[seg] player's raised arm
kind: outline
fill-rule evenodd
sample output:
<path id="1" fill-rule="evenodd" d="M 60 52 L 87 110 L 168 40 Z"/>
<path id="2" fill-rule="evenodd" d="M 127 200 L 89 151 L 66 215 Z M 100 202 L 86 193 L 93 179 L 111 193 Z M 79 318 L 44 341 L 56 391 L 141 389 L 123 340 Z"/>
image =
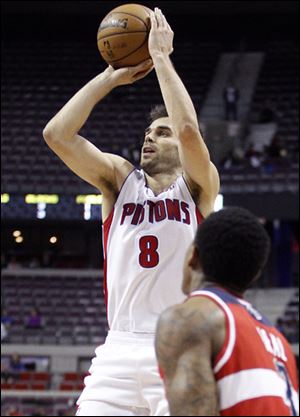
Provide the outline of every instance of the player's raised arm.
<path id="1" fill-rule="evenodd" d="M 90 81 L 69 100 L 66 104 L 49 122 L 46 126 L 43 132 L 44 139 L 52 150 L 65 162 L 68 167 L 80 177 L 99 189 L 104 193 L 118 190 L 124 179 L 133 166 L 127 161 L 119 156 L 103 153 L 90 142 L 77 133 L 82 127 L 86 121 L 95 105 L 100 101 L 114 88 L 121 85 L 130 84 L 147 75 L 152 69 L 152 62 L 148 60 L 134 67 L 126 68 L 115 70 L 110 66 L 103 72 Z"/>
<path id="2" fill-rule="evenodd" d="M 210 160 L 210 156 L 208 150 L 199 130 L 198 120 L 196 112 L 191 99 L 183 83 L 174 68 L 169 56 L 173 50 L 173 38 L 174 34 L 160 10 L 156 8 L 154 13 L 152 12 L 150 16 L 151 20 L 151 30 L 149 36 L 149 51 L 152 58 L 165 104 L 174 130 L 180 141 L 179 148 L 180 157 L 186 177 L 192 187 L 195 185 L 199 187 L 202 195 L 201 198 L 205 204 L 204 211 L 210 212 L 209 208 L 215 200 L 219 190 L 219 177 L 216 169 Z"/>

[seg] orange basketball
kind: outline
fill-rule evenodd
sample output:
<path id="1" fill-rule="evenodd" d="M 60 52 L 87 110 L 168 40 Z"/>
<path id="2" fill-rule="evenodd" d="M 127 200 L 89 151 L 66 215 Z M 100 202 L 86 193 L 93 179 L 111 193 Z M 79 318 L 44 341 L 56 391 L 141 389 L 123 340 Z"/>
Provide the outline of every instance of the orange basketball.
<path id="1" fill-rule="evenodd" d="M 150 58 L 148 47 L 148 37 L 151 24 L 149 15 L 151 10 L 144 6 L 137 4 L 126 4 L 118 7 L 109 12 L 100 24 L 97 35 L 97 44 L 101 55 L 106 62 L 115 68 L 134 66 L 145 60 Z"/>

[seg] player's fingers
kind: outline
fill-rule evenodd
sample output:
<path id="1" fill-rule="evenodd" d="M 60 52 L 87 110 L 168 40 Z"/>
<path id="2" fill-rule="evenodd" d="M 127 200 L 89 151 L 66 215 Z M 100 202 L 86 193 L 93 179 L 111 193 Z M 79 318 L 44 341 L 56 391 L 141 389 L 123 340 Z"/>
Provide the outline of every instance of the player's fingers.
<path id="1" fill-rule="evenodd" d="M 168 31 L 173 33 L 173 31 L 171 27 L 167 21 L 166 22 L 166 26 L 168 30 Z"/>
<path id="2" fill-rule="evenodd" d="M 112 65 L 108 64 L 108 67 L 106 69 L 107 73 L 113 73 L 114 71 L 114 67 L 113 69 Z"/>
<path id="3" fill-rule="evenodd" d="M 135 72 L 145 71 L 146 70 L 153 65 L 152 59 L 148 59 L 133 67 L 132 66 L 132 70 Z"/>
<path id="4" fill-rule="evenodd" d="M 159 10 L 159 12 L 161 20 L 162 27 L 167 28 L 169 27 L 167 26 L 169 26 L 167 21 L 163 13 L 162 13 L 161 9 L 157 9 Z"/>
<path id="5" fill-rule="evenodd" d="M 153 69 L 154 67 L 153 63 L 146 71 L 143 71 L 143 77 L 150 73 Z"/>
<path id="6" fill-rule="evenodd" d="M 146 70 L 142 71 L 140 71 L 133 76 L 132 78 L 133 82 L 145 77 L 147 75 L 153 70 L 154 66 L 155 65 L 151 65 L 151 67 Z"/>
<path id="7" fill-rule="evenodd" d="M 155 14 L 152 10 L 150 13 L 151 28 L 157 29 L 157 22 Z"/>
<path id="8" fill-rule="evenodd" d="M 164 27 L 164 23 L 163 21 L 161 12 L 159 8 L 155 7 L 155 15 L 157 22 L 159 28 L 163 28 Z"/>

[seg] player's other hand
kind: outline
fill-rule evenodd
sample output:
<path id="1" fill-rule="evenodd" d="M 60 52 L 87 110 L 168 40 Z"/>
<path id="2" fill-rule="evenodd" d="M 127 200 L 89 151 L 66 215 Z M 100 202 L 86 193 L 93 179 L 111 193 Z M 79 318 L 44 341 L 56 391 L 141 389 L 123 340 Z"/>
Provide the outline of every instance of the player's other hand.
<path id="1" fill-rule="evenodd" d="M 131 84 L 143 78 L 151 72 L 154 66 L 151 58 L 135 66 L 115 69 L 110 65 L 105 71 L 108 75 L 112 77 L 113 81 L 116 86 Z"/>
<path id="2" fill-rule="evenodd" d="M 148 45 L 149 53 L 153 59 L 156 55 L 170 55 L 173 51 L 173 45 L 174 33 L 171 28 L 166 19 L 159 8 L 155 8 L 150 14 L 151 27 L 149 35 Z"/>

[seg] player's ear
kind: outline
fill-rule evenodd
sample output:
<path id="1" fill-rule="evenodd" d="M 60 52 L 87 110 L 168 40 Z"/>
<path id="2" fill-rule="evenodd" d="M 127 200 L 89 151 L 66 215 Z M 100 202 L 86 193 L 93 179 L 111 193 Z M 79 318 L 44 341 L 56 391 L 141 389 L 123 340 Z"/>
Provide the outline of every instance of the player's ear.
<path id="1" fill-rule="evenodd" d="M 260 268 L 259 270 L 252 280 L 249 284 L 248 287 L 250 287 L 254 282 L 258 280 L 262 273 L 262 269 Z"/>
<path id="2" fill-rule="evenodd" d="M 191 249 L 189 252 L 188 265 L 192 270 L 196 270 L 199 269 L 200 264 L 199 261 L 199 255 L 198 250 L 195 246 L 194 243 L 191 247 Z"/>

